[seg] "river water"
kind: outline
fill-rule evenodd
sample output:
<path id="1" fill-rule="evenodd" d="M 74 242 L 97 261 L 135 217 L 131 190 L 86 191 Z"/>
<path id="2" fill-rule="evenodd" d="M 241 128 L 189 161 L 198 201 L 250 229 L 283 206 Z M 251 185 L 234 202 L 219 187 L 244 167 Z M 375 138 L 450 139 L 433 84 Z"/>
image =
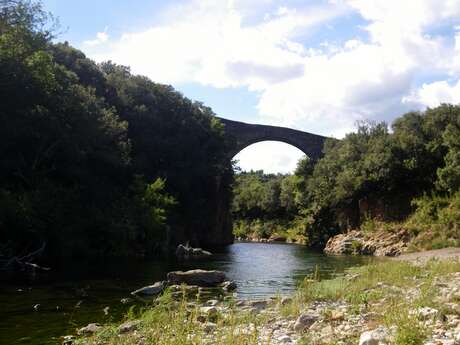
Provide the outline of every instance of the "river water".
<path id="1" fill-rule="evenodd" d="M 37 281 L 11 284 L 2 284 L 0 288 L 0 344 L 58 344 L 60 335 L 75 334 L 75 329 L 92 322 L 107 322 L 119 320 L 133 304 L 124 304 L 119 301 L 129 296 L 131 291 L 159 280 L 164 280 L 167 272 L 179 269 L 183 270 L 197 268 L 222 270 L 239 285 L 236 293 L 238 298 L 247 299 L 256 299 L 281 294 L 290 294 L 303 279 L 318 270 L 322 278 L 330 278 L 343 273 L 348 268 L 368 263 L 369 258 L 348 256 L 329 256 L 308 250 L 303 246 L 286 244 L 262 243 L 236 243 L 227 247 L 209 259 L 183 263 L 171 261 L 100 263 L 76 263 L 59 273 L 54 273 Z"/>

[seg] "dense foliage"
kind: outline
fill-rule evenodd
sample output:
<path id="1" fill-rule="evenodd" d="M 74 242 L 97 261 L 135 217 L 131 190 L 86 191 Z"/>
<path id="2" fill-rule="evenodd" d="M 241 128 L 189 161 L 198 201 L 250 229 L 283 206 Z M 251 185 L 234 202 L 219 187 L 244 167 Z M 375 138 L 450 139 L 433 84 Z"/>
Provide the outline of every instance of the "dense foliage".
<path id="1" fill-rule="evenodd" d="M 410 112 L 397 119 L 393 124 L 391 132 L 385 123 L 360 123 L 356 131 L 347 135 L 343 140 L 328 140 L 325 145 L 323 158 L 316 162 L 305 158 L 299 162 L 294 175 L 273 177 L 257 173 L 241 175 L 236 178 L 235 197 L 233 211 L 237 218 L 245 220 L 243 226 L 237 222 L 235 228 L 237 235 L 255 233 L 265 238 L 278 230 L 259 221 L 278 217 L 288 224 L 286 229 L 295 228 L 297 233 L 303 233 L 311 246 L 323 246 L 330 236 L 351 228 L 357 228 L 364 222 L 373 219 L 385 222 L 406 220 L 411 213 L 415 211 L 406 225 L 416 233 L 425 232 L 425 242 L 433 242 L 437 238 L 446 245 L 456 244 L 460 237 L 460 210 L 458 201 L 460 182 L 460 107 L 446 104 L 423 112 Z M 280 195 L 289 195 L 286 200 Z"/>
<path id="2" fill-rule="evenodd" d="M 301 211 L 309 221 L 309 234 L 319 243 L 323 243 L 331 234 L 352 227 L 356 227 L 369 217 L 388 221 L 405 219 L 418 204 L 411 201 L 426 194 L 434 193 L 447 196 L 458 191 L 458 141 L 455 137 L 460 117 L 460 106 L 442 105 L 436 108 L 420 112 L 407 113 L 395 121 L 390 132 L 385 123 L 375 124 L 361 124 L 356 133 L 348 134 L 342 141 L 331 141 L 326 144 L 323 157 L 310 172 L 301 175 L 305 185 L 301 198 Z"/>
<path id="3" fill-rule="evenodd" d="M 54 22 L 38 3 L 2 0 L 0 4 L 0 119 L 0 230 L 1 256 L 31 250 L 46 241 L 48 256 L 96 256 L 150 255 L 158 252 L 169 237 L 184 240 L 197 228 L 205 232 L 214 224 L 216 176 L 221 176 L 220 193 L 228 193 L 232 175 L 231 167 L 225 155 L 226 150 L 222 126 L 209 108 L 185 98 L 170 86 L 157 84 L 144 77 L 130 74 L 129 68 L 108 62 L 98 65 L 66 43 L 52 43 Z"/>

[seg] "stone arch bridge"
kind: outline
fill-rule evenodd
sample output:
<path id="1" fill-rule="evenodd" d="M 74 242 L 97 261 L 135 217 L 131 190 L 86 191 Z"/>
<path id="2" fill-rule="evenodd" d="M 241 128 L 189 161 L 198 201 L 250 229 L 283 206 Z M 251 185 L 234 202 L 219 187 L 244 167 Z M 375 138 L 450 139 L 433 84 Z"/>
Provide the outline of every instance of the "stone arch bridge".
<path id="1" fill-rule="evenodd" d="M 326 137 L 288 128 L 264 125 L 252 124 L 219 118 L 225 127 L 226 136 L 233 142 L 233 147 L 228 154 L 230 160 L 239 152 L 246 147 L 252 144 L 263 141 L 278 141 L 286 143 L 298 148 L 302 151 L 310 158 L 315 161 L 321 158 L 323 146 Z M 212 249 L 218 246 L 227 245 L 233 243 L 232 224 L 230 209 L 231 196 L 226 189 L 222 186 L 220 177 L 216 177 L 213 211 L 215 217 L 213 221 L 199 231 L 195 231 L 187 237 L 191 244 L 195 246 L 203 246 Z"/>
<path id="2" fill-rule="evenodd" d="M 303 151 L 307 156 L 313 160 L 317 160 L 321 158 L 323 146 L 326 137 L 306 132 L 283 127 L 254 124 L 250 124 L 242 122 L 219 118 L 225 127 L 225 134 L 232 138 L 235 144 L 234 149 L 229 154 L 232 158 L 243 149 L 248 146 L 255 143 L 265 141 L 277 141 L 289 144 Z"/>

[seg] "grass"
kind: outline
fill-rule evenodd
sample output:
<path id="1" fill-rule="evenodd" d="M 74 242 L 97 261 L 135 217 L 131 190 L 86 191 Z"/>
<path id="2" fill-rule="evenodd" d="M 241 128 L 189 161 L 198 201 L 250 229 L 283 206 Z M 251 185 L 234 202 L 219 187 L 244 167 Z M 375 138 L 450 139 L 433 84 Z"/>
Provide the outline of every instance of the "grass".
<path id="1" fill-rule="evenodd" d="M 281 297 L 277 299 L 279 315 L 295 318 L 314 301 L 346 301 L 350 306 L 349 312 L 358 314 L 368 310 L 378 315 L 371 321 L 373 325 L 384 325 L 395 328 L 394 343 L 398 345 L 421 345 L 429 334 L 430 330 L 420 325 L 417 315 L 411 312 L 419 307 L 431 307 L 443 310 L 436 298 L 439 294 L 435 283 L 437 278 L 460 270 L 460 262 L 456 261 L 431 261 L 422 267 L 401 261 L 384 261 L 353 269 L 344 277 L 340 277 L 330 280 L 320 280 L 319 274 L 314 275 L 303 282 L 293 297 L 291 302 L 281 305 Z M 165 293 L 154 306 L 149 307 L 145 310 L 131 310 L 126 319 L 137 319 L 142 321 L 138 332 L 119 336 L 116 324 L 106 326 L 92 337 L 79 339 L 76 344 L 120 344 L 129 345 L 140 344 L 140 339 L 144 339 L 145 344 L 170 345 L 201 344 L 208 335 L 198 320 L 200 316 L 198 303 L 192 304 L 185 297 L 178 301 L 173 299 L 170 293 Z M 234 300 L 228 300 L 227 305 L 229 312 L 224 315 L 219 313 L 207 321 L 215 322 L 217 331 L 212 337 L 212 344 L 229 345 L 242 345 L 257 344 L 261 327 L 269 321 L 269 316 L 261 314 L 257 315 L 237 308 Z M 418 293 L 410 298 L 402 298 L 401 295 L 417 288 Z M 300 344 L 315 344 L 306 335 Z M 357 342 L 359 334 L 349 341 Z M 326 316 L 333 311 L 327 310 L 322 313 Z M 245 332 L 238 331 L 243 327 L 250 330 Z M 386 303 L 377 303 L 384 298 Z M 268 338 L 267 345 L 271 342 Z M 252 325 L 249 329 L 246 325 Z"/>
<path id="2" fill-rule="evenodd" d="M 133 345 L 142 343 L 164 345 L 202 344 L 207 335 L 202 323 L 198 321 L 201 316 L 198 303 L 191 303 L 185 296 L 179 301 L 173 299 L 171 292 L 166 292 L 156 301 L 155 305 L 136 312 L 132 309 L 126 316 L 125 321 L 132 320 L 140 320 L 141 324 L 137 332 L 121 335 L 118 331 L 118 324 L 108 325 L 91 337 L 78 339 L 76 344 L 84 344 Z M 217 335 L 213 336 L 213 344 L 232 344 L 236 345 L 257 344 L 258 330 L 261 324 L 267 321 L 263 316 L 237 310 L 234 306 L 234 301 L 229 301 L 228 305 L 230 312 L 225 316 L 219 313 L 215 315 L 207 317 L 206 322 L 216 323 Z M 242 331 L 243 327 L 250 324 L 255 325 L 248 331 Z"/>

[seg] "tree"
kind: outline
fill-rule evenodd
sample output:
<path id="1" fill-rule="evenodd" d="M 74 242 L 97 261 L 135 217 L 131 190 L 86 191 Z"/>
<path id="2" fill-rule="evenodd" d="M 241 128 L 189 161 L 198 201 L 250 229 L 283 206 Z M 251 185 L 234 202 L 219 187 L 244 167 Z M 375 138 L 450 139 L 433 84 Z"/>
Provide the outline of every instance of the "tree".
<path id="1" fill-rule="evenodd" d="M 451 193 L 456 192 L 460 190 L 460 145 L 459 141 L 460 135 L 460 112 L 456 124 L 454 123 L 448 125 L 443 135 L 444 145 L 449 149 L 445 157 L 445 166 L 437 169 L 438 181 L 438 187 Z"/>

